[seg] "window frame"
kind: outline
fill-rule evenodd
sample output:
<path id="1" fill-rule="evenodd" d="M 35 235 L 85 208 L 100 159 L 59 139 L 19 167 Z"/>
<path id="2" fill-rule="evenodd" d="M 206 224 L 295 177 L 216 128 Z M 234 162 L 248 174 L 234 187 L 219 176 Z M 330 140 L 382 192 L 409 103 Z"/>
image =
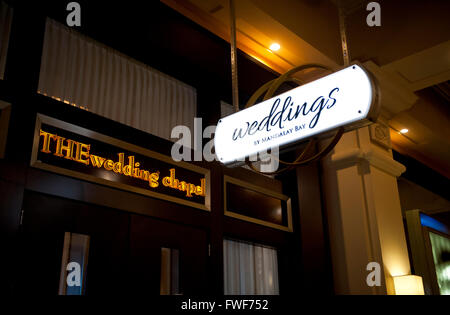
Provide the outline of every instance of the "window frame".
<path id="1" fill-rule="evenodd" d="M 291 198 L 285 195 L 270 190 L 259 186 L 253 185 L 235 178 L 231 177 L 227 175 L 224 175 L 223 183 L 224 187 L 223 189 L 224 193 L 224 215 L 245 221 L 250 222 L 280 230 L 288 232 L 293 232 L 292 215 L 292 211 Z M 287 221 L 288 225 L 286 226 L 278 224 L 236 213 L 228 210 L 227 203 L 227 183 L 230 183 L 268 196 L 286 202 L 287 214 Z"/>

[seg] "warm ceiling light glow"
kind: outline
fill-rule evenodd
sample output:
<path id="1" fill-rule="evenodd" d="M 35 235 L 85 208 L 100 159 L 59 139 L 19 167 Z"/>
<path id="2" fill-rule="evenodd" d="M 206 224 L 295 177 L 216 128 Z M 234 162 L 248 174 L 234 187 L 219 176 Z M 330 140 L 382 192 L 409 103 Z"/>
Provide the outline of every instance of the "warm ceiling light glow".
<path id="1" fill-rule="evenodd" d="M 401 128 L 400 133 L 404 134 L 408 133 L 409 130 L 405 128 L 403 129 L 402 130 Z"/>
<path id="2" fill-rule="evenodd" d="M 275 43 L 271 44 L 269 48 L 270 48 L 271 51 L 278 51 L 281 47 L 278 43 Z"/>

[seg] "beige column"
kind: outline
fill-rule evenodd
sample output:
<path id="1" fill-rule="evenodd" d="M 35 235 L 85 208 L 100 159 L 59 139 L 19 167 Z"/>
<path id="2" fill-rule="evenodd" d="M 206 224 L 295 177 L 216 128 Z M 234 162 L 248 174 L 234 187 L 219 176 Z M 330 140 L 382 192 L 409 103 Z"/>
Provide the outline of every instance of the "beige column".
<path id="1" fill-rule="evenodd" d="M 333 151 L 322 162 L 322 184 L 325 210 L 327 216 L 332 260 L 335 291 L 339 294 L 394 294 L 392 277 L 410 274 L 410 264 L 396 178 L 406 170 L 404 166 L 393 160 L 392 155 L 389 128 L 389 119 L 395 115 L 412 107 L 418 99 L 416 95 L 372 61 L 368 61 L 363 64 L 376 77 L 381 93 L 381 114 L 377 123 L 345 134 Z M 369 272 L 366 268 L 369 262 L 379 262 L 383 278 L 379 287 L 368 287 L 366 280 Z"/>
<path id="2" fill-rule="evenodd" d="M 335 290 L 337 294 L 393 294 L 392 276 L 410 274 L 410 266 L 397 185 L 397 177 L 406 170 L 404 166 L 393 160 L 391 151 L 389 147 L 389 130 L 385 124 L 376 124 L 369 127 L 365 127 L 345 134 L 334 150 L 322 163 L 322 181 L 329 231 Z M 370 262 L 378 262 L 381 267 L 382 280 L 380 287 L 369 287 L 365 281 L 369 272 L 365 269 Z"/>

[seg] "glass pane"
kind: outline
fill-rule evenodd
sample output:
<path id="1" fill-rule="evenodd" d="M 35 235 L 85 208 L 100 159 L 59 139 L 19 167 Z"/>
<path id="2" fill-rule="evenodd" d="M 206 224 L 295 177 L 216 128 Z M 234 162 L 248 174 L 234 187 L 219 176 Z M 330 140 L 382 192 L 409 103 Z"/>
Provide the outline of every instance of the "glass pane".
<path id="1" fill-rule="evenodd" d="M 433 258 L 435 266 L 437 279 L 439 288 L 442 295 L 450 295 L 450 239 L 446 237 L 430 232 L 429 234 L 432 247 Z"/>
<path id="2" fill-rule="evenodd" d="M 179 283 L 179 249 L 161 248 L 161 271 L 160 294 L 163 295 L 176 295 L 180 294 Z"/>
<path id="3" fill-rule="evenodd" d="M 276 249 L 264 246 L 251 244 L 230 240 L 224 240 L 224 293 L 227 295 L 279 295 L 277 253 Z"/>
<path id="4" fill-rule="evenodd" d="M 75 233 L 65 232 L 61 268 L 59 290 L 59 295 L 85 295 L 85 283 L 87 270 L 90 236 Z"/>

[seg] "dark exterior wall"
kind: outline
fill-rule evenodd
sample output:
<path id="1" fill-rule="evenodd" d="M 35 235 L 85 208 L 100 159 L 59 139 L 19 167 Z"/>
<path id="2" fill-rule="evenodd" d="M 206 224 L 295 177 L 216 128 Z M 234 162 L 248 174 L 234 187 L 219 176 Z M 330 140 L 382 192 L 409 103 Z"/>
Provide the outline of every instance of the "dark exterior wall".
<path id="1" fill-rule="evenodd" d="M 29 167 L 36 114 L 41 113 L 169 156 L 172 143 L 135 129 L 43 96 L 36 93 L 39 73 L 45 18 L 49 16 L 65 23 L 66 12 L 64 6 L 48 1 L 33 4 L 14 2 L 15 10 L 6 70 L 5 81 L 0 81 L 0 98 L 13 104 L 5 158 L 0 161 L 0 192 L 1 240 L 6 249 L 2 270 L 9 270 L 6 291 L 14 285 L 19 268 L 20 216 L 24 196 L 29 192 L 35 192 L 136 213 L 204 228 L 210 231 L 211 254 L 210 293 L 223 294 L 222 240 L 225 234 L 279 247 L 283 253 L 280 266 L 285 279 L 289 279 L 289 283 L 281 284 L 282 293 L 296 294 L 300 292 L 311 293 L 311 282 L 303 281 L 304 275 L 311 272 L 303 266 L 323 266 L 323 274 L 328 275 L 329 269 L 325 255 L 310 257 L 303 256 L 301 242 L 308 242 L 312 247 L 316 240 L 300 234 L 301 226 L 311 222 L 300 222 L 301 203 L 321 210 L 319 195 L 312 196 L 312 201 L 297 200 L 297 176 L 295 172 L 283 176 L 274 181 L 246 170 L 235 170 L 225 169 L 217 163 L 197 163 L 202 166 L 211 169 L 211 194 L 212 212 L 208 213 L 59 175 L 34 169 Z M 230 49 L 227 43 L 165 6 L 159 2 L 141 1 L 117 7 L 108 2 L 80 1 L 82 9 L 82 26 L 79 31 L 113 48 L 197 88 L 198 106 L 198 115 L 204 119 L 204 127 L 208 124 L 215 124 L 220 115 L 220 100 L 231 102 L 231 74 L 229 60 Z M 223 216 L 223 174 L 229 174 L 246 180 L 254 184 L 283 192 L 293 198 L 294 233 L 288 233 Z M 241 105 L 245 103 L 254 91 L 266 82 L 277 76 L 239 51 L 238 61 Z M 330 276 L 326 281 L 315 286 L 315 292 L 322 289 L 325 294 L 332 292 Z M 321 237 L 317 242 L 319 251 L 328 251 Z M 323 234 L 323 222 L 315 222 L 317 229 L 315 233 Z M 89 195 L 78 193 L 86 190 L 92 191 Z M 165 207 L 165 212 L 152 210 Z"/>

